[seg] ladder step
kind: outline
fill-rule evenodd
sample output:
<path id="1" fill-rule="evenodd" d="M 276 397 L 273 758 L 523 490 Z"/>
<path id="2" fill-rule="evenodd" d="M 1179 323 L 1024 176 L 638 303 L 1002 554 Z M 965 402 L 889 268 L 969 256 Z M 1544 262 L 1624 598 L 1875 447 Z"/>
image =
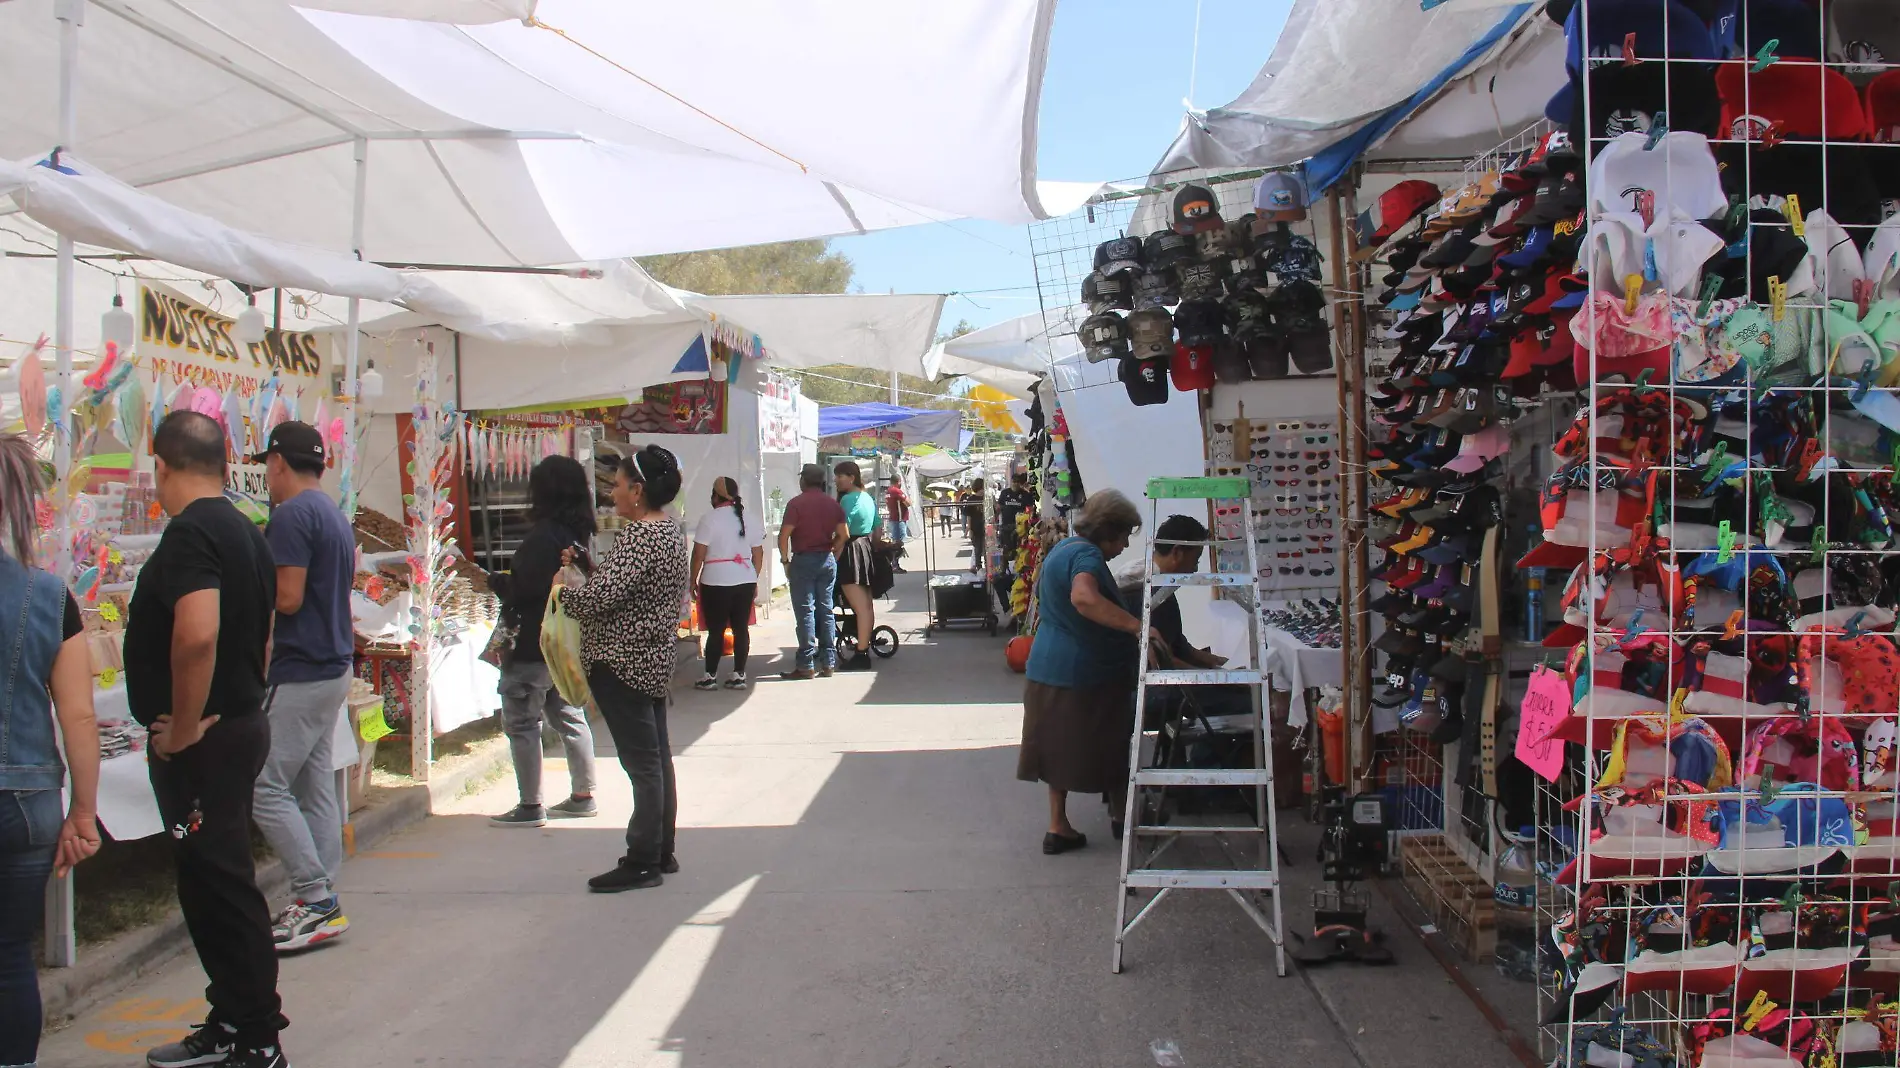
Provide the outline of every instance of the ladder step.
<path id="1" fill-rule="evenodd" d="M 1135 783 L 1139 786 L 1174 787 L 1199 786 L 1271 786 L 1271 774 L 1265 769 L 1140 769 L 1135 774 Z"/>
<path id="2" fill-rule="evenodd" d="M 1136 833 L 1153 835 L 1170 834 L 1263 833 L 1266 829 L 1258 826 L 1250 825 L 1188 825 L 1166 824 L 1164 825 L 1140 825 L 1135 828 Z"/>
<path id="3" fill-rule="evenodd" d="M 1244 573 L 1220 572 L 1197 572 L 1193 573 L 1165 573 L 1151 574 L 1147 583 L 1151 588 L 1216 586 L 1225 587 L 1253 587 L 1256 583 L 1255 575 Z"/>
<path id="4" fill-rule="evenodd" d="M 1125 886 L 1143 888 L 1224 889 L 1274 889 L 1277 884 L 1276 874 L 1271 871 L 1243 870 L 1148 869 L 1128 871 L 1124 881 Z"/>
<path id="5" fill-rule="evenodd" d="M 1144 673 L 1144 680 L 1149 685 L 1257 685 L 1263 681 L 1263 673 L 1248 669 L 1218 670 L 1149 670 Z"/>

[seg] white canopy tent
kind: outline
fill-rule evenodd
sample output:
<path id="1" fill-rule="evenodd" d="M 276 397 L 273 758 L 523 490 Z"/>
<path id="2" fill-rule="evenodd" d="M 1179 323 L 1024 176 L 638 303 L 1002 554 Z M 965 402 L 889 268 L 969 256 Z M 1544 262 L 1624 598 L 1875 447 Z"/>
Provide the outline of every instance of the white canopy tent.
<path id="1" fill-rule="evenodd" d="M 1454 0 L 1431 7 L 1380 0 L 1297 0 L 1272 54 L 1248 89 L 1229 104 L 1191 115 L 1152 173 L 1288 166 L 1316 155 L 1314 187 L 1323 188 L 1354 159 L 1458 158 L 1486 151 L 1534 123 L 1563 78 L 1563 32 L 1541 15 L 1542 3 L 1512 3 L 1507 0 Z M 1329 149 L 1342 159 L 1327 160 Z"/>
<path id="2" fill-rule="evenodd" d="M 1091 188 L 1035 180 L 1036 112 L 1054 0 L 975 0 L 949 5 L 912 0 L 841 0 L 823 5 L 761 5 L 734 0 L 669 5 L 540 0 L 10 0 L 0 3 L 0 82 L 13 116 L 0 130 L 0 157 L 15 158 L 63 144 L 133 185 L 257 234 L 387 261 L 487 264 L 553 264 L 867 231 L 964 216 L 1025 223 L 1069 211 Z M 73 123 L 61 125 L 61 25 L 75 28 Z"/>

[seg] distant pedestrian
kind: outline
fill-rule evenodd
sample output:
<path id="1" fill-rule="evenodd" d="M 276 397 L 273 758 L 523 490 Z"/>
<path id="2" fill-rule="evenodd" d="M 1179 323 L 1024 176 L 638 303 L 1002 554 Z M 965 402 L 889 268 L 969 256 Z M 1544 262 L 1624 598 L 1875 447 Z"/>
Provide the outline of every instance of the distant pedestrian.
<path id="1" fill-rule="evenodd" d="M 977 478 L 972 483 L 962 511 L 972 548 L 972 560 L 970 571 L 981 572 L 986 564 L 987 547 L 985 513 L 985 484 L 983 479 Z"/>
<path id="2" fill-rule="evenodd" d="M 908 522 L 911 516 L 911 502 L 903 487 L 901 480 L 893 476 L 887 487 L 885 494 L 884 510 L 890 539 L 898 546 L 900 560 L 906 539 Z M 893 569 L 900 573 L 905 570 L 899 565 Z"/>
<path id="3" fill-rule="evenodd" d="M 354 640 L 349 598 L 354 577 L 355 542 L 350 523 L 320 486 L 326 457 L 321 433 L 309 424 L 289 420 L 273 429 L 265 452 L 251 458 L 264 466 L 273 509 L 266 534 L 276 566 L 276 616 L 266 709 L 270 724 L 270 754 L 255 785 L 255 818 L 268 843 L 287 868 L 293 900 L 273 922 L 273 940 L 279 953 L 301 949 L 339 937 L 350 925 L 334 892 L 342 861 L 343 801 L 338 795 L 333 742 L 352 679 Z"/>
<path id="4" fill-rule="evenodd" d="M 583 572 L 590 566 L 588 550 L 597 529 L 591 474 L 571 457 L 556 455 L 543 458 L 530 472 L 528 518 L 532 526 L 511 557 L 509 572 L 491 575 L 491 585 L 500 597 L 503 622 L 516 628 L 516 637 L 502 664 L 499 685 L 503 729 L 509 739 L 518 792 L 518 804 L 508 812 L 491 818 L 491 825 L 515 828 L 544 827 L 548 818 L 585 818 L 597 815 L 594 741 L 586 712 L 567 703 L 553 683 L 540 646 L 542 622 L 551 590 L 562 567 L 562 552 L 572 549 Z M 570 797 L 551 806 L 544 805 L 542 783 L 544 727 L 552 727 L 561 740 L 570 782 Z"/>
<path id="5" fill-rule="evenodd" d="M 834 466 L 834 480 L 847 521 L 847 542 L 838 555 L 836 580 L 839 591 L 850 608 L 856 625 L 856 652 L 838 668 L 847 671 L 871 670 L 873 666 L 870 651 L 875 623 L 874 593 L 877 567 L 872 536 L 878 525 L 876 498 L 864 489 L 861 469 L 855 461 L 845 460 Z"/>
<path id="6" fill-rule="evenodd" d="M 709 690 L 718 687 L 717 671 L 724 652 L 724 634 L 729 628 L 732 635 L 734 673 L 724 681 L 727 689 L 747 690 L 746 670 L 749 654 L 749 625 L 764 557 L 763 528 L 756 517 L 748 519 L 736 480 L 723 476 L 714 480 L 711 496 L 712 508 L 701 516 L 694 530 L 691 585 L 700 605 L 704 636 L 704 675 L 695 688 Z"/>
<path id="7" fill-rule="evenodd" d="M 264 713 L 267 656 L 276 594 L 275 562 L 264 536 L 224 495 L 226 459 L 224 429 L 203 414 L 179 410 L 161 421 L 153 439 L 157 496 L 170 521 L 138 577 L 125 634 L 124 663 L 131 715 L 150 730 L 149 772 L 162 822 L 173 840 L 180 908 L 208 982 L 208 1016 L 195 1033 L 147 1052 L 150 1068 L 180 1068 L 216 1064 L 237 1068 L 286 1068 L 278 1033 L 286 1025 L 277 988 L 278 966 L 267 902 L 256 882 L 250 837 L 255 783 L 270 753 L 270 721 Z"/>
<path id="8" fill-rule="evenodd" d="M 787 504 L 780 526 L 779 543 L 780 560 L 787 571 L 799 645 L 794 669 L 781 674 L 786 679 L 806 679 L 833 674 L 836 666 L 833 602 L 838 574 L 837 556 L 849 538 L 846 511 L 825 490 L 825 470 L 817 464 L 805 464 L 800 475 L 801 493 Z"/>
<path id="9" fill-rule="evenodd" d="M 0 651 L 13 671 L 13 683 L 0 697 L 0 1065 L 33 1065 L 43 1023 L 34 947 L 49 875 L 56 870 L 62 875 L 98 849 L 101 838 L 95 822 L 100 753 L 93 708 L 91 658 L 77 603 L 59 577 L 31 565 L 39 538 L 34 516 L 43 494 L 41 468 L 32 443 L 21 435 L 0 435 L 0 586 Z M 70 768 L 71 799 L 62 822 L 61 790 Z"/>
<path id="10" fill-rule="evenodd" d="M 635 808 L 626 835 L 627 851 L 614 868 L 587 881 L 591 891 L 609 893 L 657 886 L 678 867 L 676 856 L 677 789 L 667 723 L 668 698 L 689 568 L 685 534 L 678 521 L 662 510 L 677 497 L 682 479 L 676 458 L 664 448 L 650 445 L 620 460 L 613 495 L 616 512 L 628 520 L 597 570 L 581 584 L 570 584 L 563 598 L 567 610 L 580 622 L 589 688 L 612 735 L 621 764 L 632 782 Z"/>

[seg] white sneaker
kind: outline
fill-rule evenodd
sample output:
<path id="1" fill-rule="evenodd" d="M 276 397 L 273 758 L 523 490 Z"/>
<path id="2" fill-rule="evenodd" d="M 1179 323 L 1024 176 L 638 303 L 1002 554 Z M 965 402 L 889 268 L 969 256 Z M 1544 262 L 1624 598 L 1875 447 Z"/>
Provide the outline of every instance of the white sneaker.
<path id="1" fill-rule="evenodd" d="M 706 674 L 693 685 L 695 689 L 706 691 L 718 689 L 718 683 L 716 677 L 711 674 Z"/>
<path id="2" fill-rule="evenodd" d="M 338 937 L 348 929 L 350 923 L 341 910 L 339 901 L 333 896 L 325 907 L 300 901 L 294 902 L 281 913 L 274 922 L 272 931 L 275 950 L 280 953 L 297 951 Z"/>
<path id="3" fill-rule="evenodd" d="M 724 685 L 726 689 L 742 691 L 747 690 L 749 684 L 746 676 L 742 673 L 734 673 L 725 681 Z"/>

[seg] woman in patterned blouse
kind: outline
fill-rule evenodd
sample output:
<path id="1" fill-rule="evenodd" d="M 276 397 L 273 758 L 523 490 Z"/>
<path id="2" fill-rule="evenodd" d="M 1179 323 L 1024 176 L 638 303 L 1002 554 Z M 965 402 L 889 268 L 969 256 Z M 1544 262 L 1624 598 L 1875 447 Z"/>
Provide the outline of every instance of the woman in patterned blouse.
<path id="1" fill-rule="evenodd" d="M 613 870 L 588 880 L 595 892 L 615 892 L 657 886 L 679 867 L 674 855 L 677 797 L 667 726 L 667 697 L 676 658 L 678 628 L 689 572 L 685 534 L 679 522 L 662 510 L 678 493 L 682 481 L 676 458 L 668 450 L 650 445 L 620 460 L 613 495 L 616 512 L 629 520 L 594 574 L 564 593 L 565 608 L 580 622 L 589 686 L 633 786 L 635 810 L 627 832 L 627 852 Z"/>

